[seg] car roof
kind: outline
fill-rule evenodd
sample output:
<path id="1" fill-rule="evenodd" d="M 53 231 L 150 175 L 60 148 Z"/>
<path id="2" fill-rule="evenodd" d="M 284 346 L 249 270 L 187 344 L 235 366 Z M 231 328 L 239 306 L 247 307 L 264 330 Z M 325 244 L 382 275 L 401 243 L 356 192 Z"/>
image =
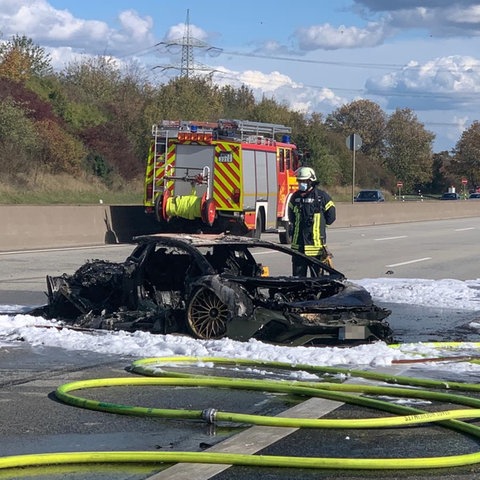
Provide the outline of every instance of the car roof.
<path id="1" fill-rule="evenodd" d="M 290 249 L 291 247 L 264 240 L 248 237 L 223 234 L 186 234 L 159 233 L 134 237 L 132 240 L 139 244 L 152 243 L 159 243 L 163 245 L 183 247 L 188 250 L 194 249 L 200 247 L 207 247 L 224 245 L 269 248 L 291 255 L 302 255 L 299 253 Z M 324 269 L 333 274 L 343 277 L 345 276 L 336 269 L 324 264 L 314 257 L 308 257 L 313 262 L 320 263 Z"/>
<path id="2" fill-rule="evenodd" d="M 138 243 L 151 242 L 158 242 L 166 244 L 179 244 L 192 245 L 197 247 L 206 246 L 232 244 L 240 244 L 252 246 L 278 246 L 272 242 L 246 237 L 222 234 L 186 234 L 159 233 L 155 234 L 145 235 L 134 237 L 133 240 Z"/>

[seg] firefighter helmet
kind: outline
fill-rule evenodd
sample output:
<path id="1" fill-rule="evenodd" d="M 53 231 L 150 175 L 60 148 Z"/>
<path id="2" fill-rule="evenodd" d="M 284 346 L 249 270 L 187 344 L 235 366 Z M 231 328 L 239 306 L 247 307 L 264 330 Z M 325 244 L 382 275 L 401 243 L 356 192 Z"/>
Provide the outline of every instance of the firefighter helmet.
<path id="1" fill-rule="evenodd" d="M 316 177 L 315 171 L 310 167 L 300 167 L 296 172 L 296 176 L 297 180 L 302 181 L 310 180 L 314 182 L 317 180 Z"/>

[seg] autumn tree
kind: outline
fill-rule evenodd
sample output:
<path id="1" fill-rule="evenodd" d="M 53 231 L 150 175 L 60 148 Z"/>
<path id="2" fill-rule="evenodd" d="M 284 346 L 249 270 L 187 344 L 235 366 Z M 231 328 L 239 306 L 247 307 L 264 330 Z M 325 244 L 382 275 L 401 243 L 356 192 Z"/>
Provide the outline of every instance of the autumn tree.
<path id="1" fill-rule="evenodd" d="M 15 35 L 8 41 L 0 44 L 0 76 L 8 78 L 18 82 L 24 82 L 32 76 L 40 76 L 52 73 L 51 60 L 49 54 L 47 54 L 44 48 L 37 45 L 29 37 Z"/>
<path id="2" fill-rule="evenodd" d="M 462 133 L 461 137 L 457 143 L 453 152 L 453 159 L 448 169 L 448 171 L 459 178 L 464 177 L 467 179 L 470 186 L 475 187 L 480 186 L 480 121 L 474 121 L 469 128 Z"/>
<path id="3" fill-rule="evenodd" d="M 385 131 L 386 153 L 386 164 L 397 179 L 402 181 L 406 192 L 421 188 L 432 179 L 432 143 L 435 137 L 434 134 L 426 130 L 423 124 L 419 122 L 415 114 L 412 110 L 406 108 L 404 109 L 398 109 L 389 117 Z"/>
<path id="4" fill-rule="evenodd" d="M 63 129 L 58 123 L 48 119 L 36 122 L 36 129 L 39 135 L 38 146 L 38 155 L 35 160 L 36 170 L 37 173 L 42 171 L 53 174 L 62 173 L 69 173 L 73 175 L 77 175 L 81 172 L 82 162 L 86 154 L 85 148 L 81 142 Z"/>

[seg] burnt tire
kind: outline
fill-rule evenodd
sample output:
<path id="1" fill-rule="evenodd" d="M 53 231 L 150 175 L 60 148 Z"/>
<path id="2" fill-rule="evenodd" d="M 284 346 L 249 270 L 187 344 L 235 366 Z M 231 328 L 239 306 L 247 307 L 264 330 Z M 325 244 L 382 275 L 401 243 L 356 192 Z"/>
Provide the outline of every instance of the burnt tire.
<path id="1" fill-rule="evenodd" d="M 227 306 L 213 291 L 206 288 L 201 288 L 193 294 L 187 309 L 187 324 L 189 330 L 195 338 L 204 339 L 218 339 L 224 337 L 227 331 L 227 323 L 230 317 L 230 313 Z"/>

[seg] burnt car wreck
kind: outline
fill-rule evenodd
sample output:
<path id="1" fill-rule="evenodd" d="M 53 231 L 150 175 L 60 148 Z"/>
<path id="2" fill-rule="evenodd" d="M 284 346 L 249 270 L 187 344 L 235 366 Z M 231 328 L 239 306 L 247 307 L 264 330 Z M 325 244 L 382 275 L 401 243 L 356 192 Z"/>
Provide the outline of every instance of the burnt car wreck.
<path id="1" fill-rule="evenodd" d="M 379 340 L 392 342 L 392 331 L 385 319 L 391 312 L 374 304 L 369 293 L 362 287 L 347 280 L 342 273 L 312 258 L 309 277 L 276 276 L 272 274 L 282 255 L 289 257 L 287 261 L 291 264 L 291 256 L 299 254 L 281 245 L 252 238 L 218 235 L 157 235 L 136 237 L 137 244 L 130 256 L 122 263 L 94 260 L 88 261 L 73 274 L 55 277 L 47 276 L 47 289 L 48 303 L 32 313 L 63 321 L 75 327 L 132 331 L 141 330 L 164 334 L 172 333 L 185 334 L 201 339 L 218 339 L 224 337 L 244 341 L 254 338 L 264 342 L 286 345 L 317 345 L 366 343 Z M 269 268 L 261 265 L 263 261 L 270 262 Z"/>

